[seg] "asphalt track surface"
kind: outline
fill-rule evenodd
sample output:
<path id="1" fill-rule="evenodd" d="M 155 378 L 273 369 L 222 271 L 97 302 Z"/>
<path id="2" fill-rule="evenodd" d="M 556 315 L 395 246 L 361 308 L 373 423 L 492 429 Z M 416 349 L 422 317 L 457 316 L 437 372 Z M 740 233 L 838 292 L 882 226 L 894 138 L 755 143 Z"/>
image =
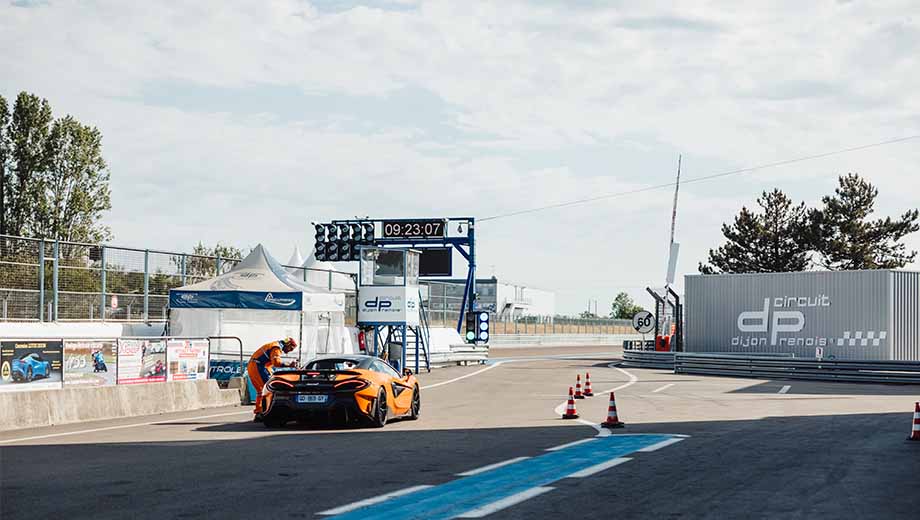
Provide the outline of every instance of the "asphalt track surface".
<path id="1" fill-rule="evenodd" d="M 0 518 L 448 518 L 452 517 L 553 518 L 576 515 L 588 518 L 920 518 L 920 442 L 907 442 L 913 402 L 920 399 L 920 388 L 904 385 L 868 385 L 682 376 L 659 370 L 619 369 L 613 365 L 620 353 L 610 348 L 493 349 L 493 365 L 449 368 L 422 375 L 422 417 L 417 421 L 394 421 L 382 429 L 288 428 L 274 431 L 250 422 L 251 408 L 230 408 L 0 433 Z M 607 393 L 576 402 L 581 421 L 562 421 L 557 414 L 577 373 L 590 372 L 595 393 L 616 388 L 618 413 L 628 426 L 609 435 L 595 426 L 606 417 Z"/>

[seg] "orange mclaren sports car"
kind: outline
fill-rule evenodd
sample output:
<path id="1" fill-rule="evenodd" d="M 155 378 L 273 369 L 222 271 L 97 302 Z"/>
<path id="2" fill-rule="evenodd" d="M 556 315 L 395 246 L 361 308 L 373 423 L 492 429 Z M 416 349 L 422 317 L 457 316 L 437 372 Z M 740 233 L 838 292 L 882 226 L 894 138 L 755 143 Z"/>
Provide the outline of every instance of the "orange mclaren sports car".
<path id="1" fill-rule="evenodd" d="M 305 421 L 312 419 L 333 419 L 345 423 L 363 421 L 377 427 L 383 427 L 389 418 L 400 417 L 417 419 L 420 409 L 420 397 L 419 386 L 415 376 L 409 369 L 402 376 L 386 362 L 376 357 L 363 355 L 342 355 L 317 358 L 307 363 L 303 368 L 295 370 L 277 370 L 265 385 L 262 394 L 262 419 L 267 428 L 281 427 L 290 420 Z"/>

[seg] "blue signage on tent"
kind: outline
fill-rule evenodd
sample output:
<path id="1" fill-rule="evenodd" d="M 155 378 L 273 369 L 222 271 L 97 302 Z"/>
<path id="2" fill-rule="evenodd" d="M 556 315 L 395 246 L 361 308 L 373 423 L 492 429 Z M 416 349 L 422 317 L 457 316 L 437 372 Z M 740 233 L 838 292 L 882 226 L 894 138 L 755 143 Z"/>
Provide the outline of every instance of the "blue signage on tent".
<path id="1" fill-rule="evenodd" d="M 302 292 L 258 292 L 236 291 L 191 291 L 171 290 L 170 295 L 170 308 L 222 308 L 296 310 L 302 310 L 303 296 Z"/>

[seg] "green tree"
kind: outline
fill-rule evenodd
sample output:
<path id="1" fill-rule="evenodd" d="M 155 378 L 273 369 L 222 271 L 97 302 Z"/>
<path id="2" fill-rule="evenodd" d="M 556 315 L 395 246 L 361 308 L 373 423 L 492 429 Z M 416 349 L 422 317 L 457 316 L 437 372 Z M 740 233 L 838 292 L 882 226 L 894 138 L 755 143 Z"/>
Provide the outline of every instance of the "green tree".
<path id="1" fill-rule="evenodd" d="M 6 222 L 7 222 L 6 195 L 8 190 L 7 185 L 7 177 L 8 179 L 7 167 L 10 156 L 10 144 L 7 130 L 9 125 L 10 115 L 9 108 L 6 99 L 0 96 L 0 234 L 5 234 L 7 229 Z"/>
<path id="2" fill-rule="evenodd" d="M 917 251 L 909 251 L 901 241 L 905 236 L 918 230 L 918 210 L 914 209 L 904 212 L 899 219 L 886 218 L 875 220 L 867 220 L 873 212 L 878 190 L 870 183 L 853 172 L 838 178 L 839 185 L 834 195 L 822 197 L 823 208 L 811 211 L 812 229 L 812 239 L 819 256 L 818 264 L 832 270 L 883 269 L 901 268 L 913 261 L 917 255 Z"/>
<path id="3" fill-rule="evenodd" d="M 192 254 L 186 257 L 186 263 L 185 272 L 188 277 L 201 278 L 209 278 L 217 275 L 216 268 L 216 259 L 218 256 L 222 260 L 239 260 L 243 258 L 242 250 L 231 245 L 226 245 L 219 242 L 214 247 L 209 247 L 200 242 L 193 249 Z M 181 261 L 181 257 L 175 257 L 173 260 L 178 266 Z M 222 272 L 226 271 L 228 267 L 222 267 Z M 231 262 L 223 265 L 231 265 L 237 262 Z"/>
<path id="4" fill-rule="evenodd" d="M 732 225 L 723 224 L 722 232 L 727 242 L 715 250 L 709 250 L 709 264 L 700 263 L 699 269 L 702 274 L 769 272 L 791 272 L 807 270 L 811 263 L 811 231 L 809 215 L 804 203 L 796 204 L 778 188 L 770 192 L 764 192 L 757 202 L 763 212 L 755 213 L 743 206 Z"/>
<path id="5" fill-rule="evenodd" d="M 77 241 L 100 241 L 110 238 L 108 229 L 99 223 L 102 213 L 110 208 L 109 175 L 102 157 L 101 134 L 98 129 L 83 125 L 70 116 L 54 120 L 49 102 L 25 91 L 18 95 L 10 115 L 5 98 L 0 97 L 0 175 L 3 186 L 0 196 L 0 232 L 5 234 Z"/>
<path id="6" fill-rule="evenodd" d="M 637 305 L 631 297 L 625 292 L 619 292 L 616 296 L 611 305 L 610 317 L 616 319 L 631 319 L 637 313 L 644 309 L 639 305 Z"/>
<path id="7" fill-rule="evenodd" d="M 40 176 L 47 166 L 46 145 L 52 121 L 52 113 L 48 101 L 22 91 L 17 98 L 7 126 L 4 130 L 9 148 L 6 157 L 4 191 L 4 233 L 14 235 L 24 235 L 28 226 L 32 219 L 34 209 L 38 206 L 40 193 Z"/>
<path id="8" fill-rule="evenodd" d="M 111 235 L 108 228 L 99 222 L 102 212 L 111 209 L 109 177 L 102 154 L 101 134 L 98 129 L 84 125 L 70 116 L 54 121 L 46 145 L 47 164 L 40 181 L 41 196 L 30 226 L 27 231 L 30 235 L 71 241 L 97 243 L 110 239 Z"/>

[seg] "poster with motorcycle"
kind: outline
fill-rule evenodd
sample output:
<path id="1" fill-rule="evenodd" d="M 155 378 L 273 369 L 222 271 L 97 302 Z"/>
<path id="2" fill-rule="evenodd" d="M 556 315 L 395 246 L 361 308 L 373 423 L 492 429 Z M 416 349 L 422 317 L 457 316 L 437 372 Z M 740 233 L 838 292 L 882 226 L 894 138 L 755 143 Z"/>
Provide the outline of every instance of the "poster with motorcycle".
<path id="1" fill-rule="evenodd" d="M 140 384 L 166 381 L 166 341 L 162 339 L 117 339 L 117 384 Z"/>
<path id="2" fill-rule="evenodd" d="M 207 378 L 209 344 L 207 340 L 201 339 L 171 339 L 167 341 L 168 381 L 185 381 Z"/>
<path id="3" fill-rule="evenodd" d="M 45 340 L 29 339 L 27 340 L 13 340 L 0 342 L 0 391 L 15 391 L 62 388 L 62 340 Z"/>
<path id="4" fill-rule="evenodd" d="M 64 340 L 64 386 L 108 386 L 116 384 L 117 357 L 116 344 L 114 340 L 79 340 Z"/>

